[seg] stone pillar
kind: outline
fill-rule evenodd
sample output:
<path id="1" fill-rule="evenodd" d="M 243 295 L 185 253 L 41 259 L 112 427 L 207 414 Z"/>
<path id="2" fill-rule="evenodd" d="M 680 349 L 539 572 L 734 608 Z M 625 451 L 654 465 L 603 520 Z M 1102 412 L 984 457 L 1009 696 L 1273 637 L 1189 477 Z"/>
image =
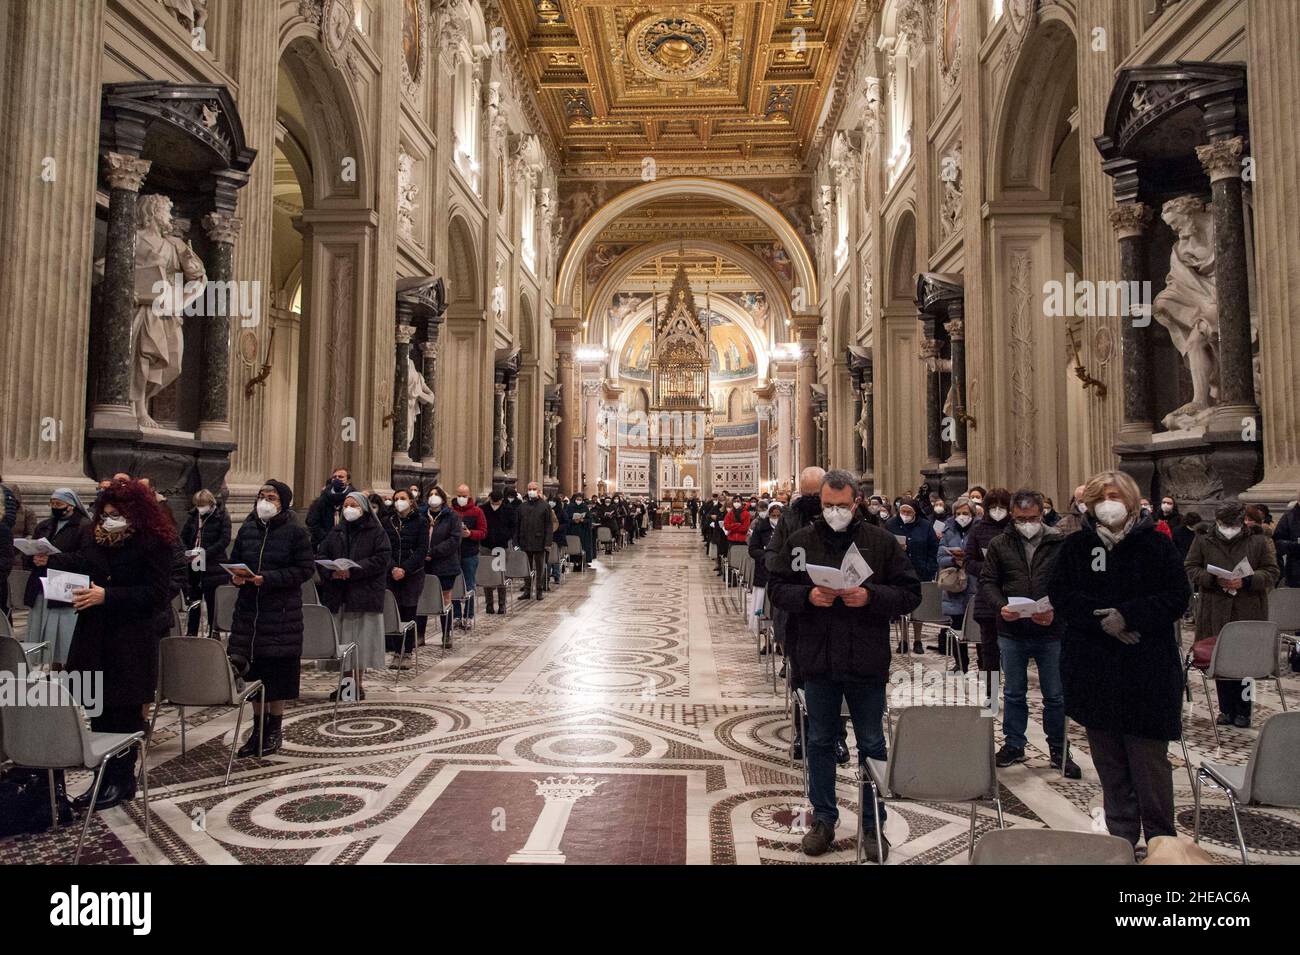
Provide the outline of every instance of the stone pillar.
<path id="1" fill-rule="evenodd" d="M 920 359 L 926 367 L 925 404 L 927 447 L 927 457 L 930 468 L 937 467 L 942 461 L 942 439 L 940 421 L 942 404 L 941 377 L 939 366 L 941 343 L 933 338 L 923 338 L 920 343 Z"/>
<path id="2" fill-rule="evenodd" d="M 1152 386 L 1151 317 L 1143 315 L 1141 327 L 1131 315 L 1122 318 L 1123 394 L 1123 419 L 1117 439 L 1121 442 L 1130 443 L 1148 440 L 1154 428 Z M 1120 248 L 1120 279 L 1127 284 L 1147 280 L 1146 265 L 1145 231 L 1152 220 L 1152 210 L 1142 203 L 1128 202 L 1118 205 L 1109 215 L 1117 236 Z"/>
<path id="3" fill-rule="evenodd" d="M 418 449 L 421 465 L 425 467 L 436 466 L 436 400 L 435 403 L 421 407 L 418 416 Z M 422 373 L 425 384 L 433 394 L 437 395 L 437 370 L 438 340 L 440 323 L 430 319 L 427 326 L 427 340 L 421 343 L 423 362 Z"/>
<path id="4" fill-rule="evenodd" d="M 790 487 L 794 488 L 794 422 L 793 401 L 795 386 L 793 382 L 786 380 L 779 380 L 775 383 L 777 398 L 777 424 L 779 437 L 777 463 L 778 473 L 776 477 L 779 485 L 788 483 Z"/>
<path id="5" fill-rule="evenodd" d="M 796 315 L 794 331 L 801 350 L 798 368 L 798 386 L 796 412 L 798 425 L 797 429 L 799 450 L 797 460 L 798 470 L 817 464 L 816 429 L 813 404 L 813 388 L 817 381 L 817 353 L 820 316 L 816 314 Z"/>
<path id="6" fill-rule="evenodd" d="M 965 419 L 965 354 L 963 305 L 961 301 L 954 301 L 949 304 L 948 313 L 951 319 L 943 325 L 950 339 L 951 363 L 951 386 L 953 398 L 953 413 L 954 423 L 951 453 L 948 460 L 948 464 L 964 464 L 966 460 L 967 427 Z"/>
<path id="7" fill-rule="evenodd" d="M 863 450 L 863 469 L 865 474 L 874 476 L 874 386 L 871 369 L 868 368 L 864 377 L 862 387 L 862 400 L 865 406 L 867 436 Z"/>
<path id="8" fill-rule="evenodd" d="M 140 187 L 151 166 L 151 161 L 109 150 L 104 156 L 105 175 L 110 187 L 107 240 L 99 319 L 92 326 L 90 348 L 95 374 L 95 385 L 91 427 L 98 429 L 134 429 L 139 427 L 130 398 L 130 384 L 132 355 L 131 326 L 136 305 L 135 294 L 136 209 Z M 139 141 L 142 148 L 144 132 L 143 127 L 139 131 Z M 119 139 L 125 124 L 119 123 Z"/>
<path id="9" fill-rule="evenodd" d="M 505 434 L 506 450 L 502 465 L 503 472 L 517 480 L 517 438 L 518 373 L 512 373 L 508 376 L 505 400 Z"/>
<path id="10" fill-rule="evenodd" d="M 562 488 L 570 494 L 581 485 L 575 467 L 575 438 L 579 412 L 577 400 L 578 384 L 575 376 L 571 343 L 557 341 L 557 366 L 560 398 L 559 413 L 555 436 L 557 477 Z"/>
<path id="11" fill-rule="evenodd" d="M 584 402 L 584 463 L 583 488 L 588 497 L 595 495 L 599 478 L 599 437 L 602 382 L 599 380 L 587 380 L 582 383 L 582 391 Z"/>
<path id="12" fill-rule="evenodd" d="M 231 347 L 230 316 L 234 310 L 227 291 L 226 301 L 219 303 L 214 314 L 204 316 L 202 343 L 203 347 L 200 388 L 200 412 L 197 436 L 201 441 L 233 441 L 230 420 L 230 365 Z M 218 210 L 203 216 L 202 224 L 212 245 L 206 270 L 209 282 L 230 283 L 233 279 L 234 250 L 242 227 L 242 219 Z M 259 301 L 255 307 L 259 309 L 263 306 Z"/>
<path id="13" fill-rule="evenodd" d="M 411 307 L 398 304 L 399 317 L 395 333 L 395 365 L 393 411 L 393 454 L 397 462 L 407 465 L 411 461 L 409 453 L 412 437 L 407 430 L 407 387 L 408 365 L 411 353 L 411 340 L 416 330 L 409 322 Z"/>
<path id="14" fill-rule="evenodd" d="M 1219 399 L 1212 420 L 1220 429 L 1241 431 L 1244 417 L 1254 418 L 1258 413 L 1254 388 L 1247 257 L 1242 197 L 1242 160 L 1244 141 L 1242 137 L 1219 135 L 1207 145 L 1196 148 L 1197 156 L 1211 180 L 1213 196 L 1211 210 L 1214 228 L 1215 270 L 1219 324 Z"/>

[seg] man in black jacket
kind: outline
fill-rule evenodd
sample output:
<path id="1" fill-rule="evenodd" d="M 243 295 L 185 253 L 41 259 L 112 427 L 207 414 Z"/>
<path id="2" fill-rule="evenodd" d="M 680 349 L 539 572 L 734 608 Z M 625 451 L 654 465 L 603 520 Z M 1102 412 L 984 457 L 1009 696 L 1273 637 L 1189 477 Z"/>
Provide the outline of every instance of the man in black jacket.
<path id="1" fill-rule="evenodd" d="M 350 471 L 344 467 L 337 467 L 318 498 L 310 506 L 305 522 L 309 532 L 313 549 L 318 549 L 328 533 L 340 523 L 343 502 L 347 495 L 355 489 L 350 482 Z"/>
<path id="2" fill-rule="evenodd" d="M 546 551 L 551 542 L 555 524 L 550 504 L 542 497 L 540 485 L 534 481 L 527 484 L 527 497 L 518 508 L 519 524 L 517 536 L 520 548 L 527 554 L 536 599 L 541 601 L 546 578 Z M 521 597 L 527 600 L 530 596 L 529 580 L 525 580 Z"/>
<path id="3" fill-rule="evenodd" d="M 1005 742 L 995 757 L 998 768 L 1025 761 L 1026 731 L 1028 720 L 1028 665 L 1031 658 L 1036 662 L 1043 699 L 1043 718 L 1052 767 L 1060 771 L 1064 750 L 1064 701 L 1060 665 L 1063 622 L 1057 620 L 1052 608 L 1023 618 L 1010 605 L 1010 598 L 1040 599 L 1044 597 L 1065 535 L 1043 523 L 1044 497 L 1037 491 L 1022 488 L 1012 496 L 1011 525 L 987 545 L 979 580 L 984 601 L 997 615 L 999 654 L 1004 675 L 1003 701 Z M 1079 767 L 1070 759 L 1065 766 L 1066 778 L 1081 779 Z"/>
<path id="4" fill-rule="evenodd" d="M 515 508 L 505 502 L 503 492 L 494 489 L 482 509 L 486 522 L 487 531 L 482 543 L 481 555 L 491 558 L 499 552 L 501 564 L 493 563 L 494 568 L 504 569 L 504 558 L 517 534 L 517 520 Z M 506 589 L 504 585 L 496 588 L 484 588 L 486 611 L 490 614 L 506 612 Z M 500 610 L 495 609 L 494 594 L 499 600 Z"/>
<path id="5" fill-rule="evenodd" d="M 1300 587 L 1300 504 L 1289 508 L 1278 521 L 1273 532 L 1273 539 L 1277 556 L 1283 564 L 1285 585 L 1289 587 Z M 1180 548 L 1185 556 L 1186 549 Z M 1300 501 L 1299 494 L 1296 501 Z"/>
<path id="6" fill-rule="evenodd" d="M 911 563 L 891 534 L 862 521 L 856 512 L 860 498 L 853 475 L 840 469 L 827 473 L 820 489 L 821 516 L 788 536 L 770 567 L 769 591 L 773 603 L 785 610 L 796 664 L 803 679 L 808 722 L 806 753 L 814 824 L 801 843 L 805 854 L 817 856 L 831 848 L 838 816 L 835 789 L 834 741 L 839 732 L 842 701 L 847 701 L 855 730 L 860 762 L 886 759 L 886 743 L 882 726 L 890 661 L 890 620 L 913 610 L 921 603 L 921 586 Z M 837 590 L 815 585 L 805 568 L 810 564 L 839 568 L 850 546 L 855 546 L 872 573 L 856 587 Z M 889 845 L 880 833 L 884 854 L 877 859 L 874 816 L 864 809 L 863 824 L 867 839 L 866 855 L 883 864 Z"/>

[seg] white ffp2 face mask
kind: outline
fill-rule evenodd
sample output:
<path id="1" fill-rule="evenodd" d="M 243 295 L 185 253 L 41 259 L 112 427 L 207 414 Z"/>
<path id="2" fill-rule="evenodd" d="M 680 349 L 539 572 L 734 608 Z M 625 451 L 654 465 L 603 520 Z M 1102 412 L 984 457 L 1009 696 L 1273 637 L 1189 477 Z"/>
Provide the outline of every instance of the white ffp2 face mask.
<path id="1" fill-rule="evenodd" d="M 344 519 L 350 522 L 354 522 L 360 518 L 362 514 L 362 509 L 354 506 L 351 506 L 343 508 L 343 515 Z"/>
<path id="2" fill-rule="evenodd" d="M 411 505 L 410 502 L 404 499 L 400 499 L 394 502 L 394 506 L 400 514 L 405 514 L 409 510 Z"/>
<path id="3" fill-rule="evenodd" d="M 265 499 L 257 500 L 255 509 L 258 517 L 264 521 L 268 521 L 272 518 L 280 511 L 276 504 Z"/>
<path id="4" fill-rule="evenodd" d="M 1108 527 L 1116 527 L 1128 519 L 1128 510 L 1122 501 L 1108 500 L 1102 500 L 1095 505 L 1094 512 L 1098 520 Z"/>
<path id="5" fill-rule="evenodd" d="M 1008 512 L 1005 508 L 997 507 L 990 507 L 987 512 L 992 521 L 997 522 L 1003 521 L 1007 516 Z"/>
<path id="6" fill-rule="evenodd" d="M 845 506 L 835 506 L 823 508 L 823 518 L 831 529 L 838 532 L 843 530 L 852 522 L 852 508 Z"/>
<path id="7" fill-rule="evenodd" d="M 955 519 L 958 525 L 963 528 L 969 526 L 972 520 L 971 516 L 966 514 L 960 514 Z"/>
<path id="8" fill-rule="evenodd" d="M 1040 522 L 1017 523 L 1016 527 L 1017 531 L 1026 539 L 1031 539 L 1038 534 L 1042 526 Z"/>
<path id="9" fill-rule="evenodd" d="M 101 524 L 105 531 L 112 532 L 123 530 L 128 526 L 128 522 L 125 518 L 118 515 L 107 515 L 102 518 Z"/>
<path id="10" fill-rule="evenodd" d="M 1231 540 L 1237 537 L 1243 531 L 1241 526 L 1228 527 L 1220 523 L 1217 526 L 1218 531 L 1226 540 Z"/>

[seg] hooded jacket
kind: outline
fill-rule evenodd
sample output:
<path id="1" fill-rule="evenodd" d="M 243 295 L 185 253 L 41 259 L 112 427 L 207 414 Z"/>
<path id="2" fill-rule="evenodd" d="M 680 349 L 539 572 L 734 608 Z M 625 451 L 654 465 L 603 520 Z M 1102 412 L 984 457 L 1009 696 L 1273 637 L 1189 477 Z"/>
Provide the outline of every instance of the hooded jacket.
<path id="1" fill-rule="evenodd" d="M 329 482 L 320 495 L 310 506 L 305 522 L 310 534 L 313 548 L 318 550 L 326 535 L 342 521 L 341 511 L 344 501 L 349 494 L 356 490 L 349 482 L 342 491 L 335 492 Z"/>
<path id="2" fill-rule="evenodd" d="M 733 506 L 727 510 L 723 522 L 724 531 L 728 542 L 732 544 L 745 544 L 747 537 L 752 517 L 749 508 L 743 504 L 738 508 Z"/>
<path id="3" fill-rule="evenodd" d="M 974 575 L 977 580 L 981 578 L 986 549 L 993 540 L 1011 525 L 1010 514 L 999 522 L 993 521 L 986 512 L 985 516 L 976 520 L 970 528 L 966 538 L 966 559 L 965 564 L 968 575 Z M 981 589 L 976 588 L 974 616 L 978 620 L 988 621 L 998 616 L 997 610 L 990 607 L 985 600 Z"/>
<path id="4" fill-rule="evenodd" d="M 231 550 L 229 563 L 245 563 L 264 579 L 261 588 L 248 582 L 238 587 L 228 650 L 251 660 L 258 658 L 293 658 L 301 656 L 303 637 L 302 584 L 312 577 L 315 567 L 309 534 L 291 511 L 293 496 L 290 487 L 278 481 L 269 480 L 264 483 L 274 487 L 281 500 L 281 510 L 265 523 L 253 512 L 242 522 Z"/>
<path id="5" fill-rule="evenodd" d="M 939 541 L 932 522 L 918 512 L 911 524 L 905 524 L 897 513 L 883 524 L 884 529 L 893 535 L 906 538 L 904 548 L 920 580 L 931 581 L 937 576 L 938 566 L 937 562 Z"/>
<path id="6" fill-rule="evenodd" d="M 517 522 L 516 509 L 503 502 L 494 510 L 490 501 L 481 508 L 485 518 L 487 532 L 481 543 L 484 549 L 509 548 L 517 533 Z"/>
<path id="7" fill-rule="evenodd" d="M 319 550 L 320 556 L 325 559 L 348 558 L 362 566 L 351 569 L 347 579 L 337 581 L 327 569 L 319 567 L 322 603 L 332 611 L 374 613 L 383 611 L 384 594 L 391 564 L 391 548 L 387 534 L 359 492 L 353 492 L 353 504 L 360 503 L 364 513 L 354 522 L 343 520 L 327 534 Z"/>

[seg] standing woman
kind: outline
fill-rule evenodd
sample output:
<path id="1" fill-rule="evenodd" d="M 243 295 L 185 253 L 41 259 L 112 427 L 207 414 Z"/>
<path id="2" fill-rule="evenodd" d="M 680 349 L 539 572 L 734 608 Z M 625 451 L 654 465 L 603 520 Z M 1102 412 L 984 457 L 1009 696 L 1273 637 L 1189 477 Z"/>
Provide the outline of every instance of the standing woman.
<path id="1" fill-rule="evenodd" d="M 1167 754 L 1169 741 L 1180 739 L 1183 676 L 1177 628 L 1191 593 L 1174 545 L 1140 509 L 1140 491 L 1132 478 L 1120 471 L 1105 471 L 1088 480 L 1082 498 L 1089 512 L 1082 528 L 1064 539 L 1047 589 L 1054 611 L 1065 625 L 1060 666 L 1067 717 L 1085 727 L 1094 765 L 1102 784 L 1106 829 L 1135 845 L 1143 834 L 1148 845 L 1154 837 L 1176 835 L 1172 770 Z"/>
<path id="2" fill-rule="evenodd" d="M 1276 585 L 1281 573 L 1270 536 L 1245 526 L 1246 506 L 1235 500 L 1217 507 L 1214 524 L 1206 522 L 1198 529 L 1184 562 L 1188 582 L 1199 594 L 1196 610 L 1195 635 L 1197 642 L 1216 639 L 1225 625 L 1233 621 L 1268 620 L 1268 594 Z M 1246 728 L 1250 727 L 1252 703 L 1244 681 L 1216 680 L 1220 711 L 1216 719 L 1217 724 Z M 1251 575 L 1241 580 L 1225 580 L 1208 572 L 1209 564 L 1231 571 L 1244 559 L 1248 561 L 1252 570 Z"/>
<path id="3" fill-rule="evenodd" d="M 76 623 L 66 669 L 81 672 L 84 687 L 95 673 L 103 674 L 102 710 L 89 721 L 93 731 L 131 733 L 145 731 L 147 706 L 153 701 L 157 684 L 159 643 L 172 627 L 171 600 L 174 595 L 172 566 L 177 540 L 174 523 L 148 487 L 137 481 L 115 481 L 98 500 L 92 519 L 82 523 L 80 544 L 74 551 L 48 556 L 48 568 L 89 575 L 90 587 L 73 590 Z M 135 748 L 113 759 L 105 768 L 96 808 L 105 809 L 134 798 L 136 790 Z M 89 807 L 92 789 L 73 802 L 74 807 Z"/>
<path id="4" fill-rule="evenodd" d="M 566 510 L 567 523 L 572 529 L 572 533 L 578 537 L 584 552 L 585 563 L 589 563 L 594 559 L 595 551 L 593 532 L 593 519 L 590 508 L 581 491 L 573 496 L 572 501 Z"/>
<path id="5" fill-rule="evenodd" d="M 997 487 L 990 490 L 984 500 L 987 510 L 980 516 L 978 503 L 971 499 L 976 518 L 967 536 L 965 551 L 965 566 L 969 577 L 973 576 L 978 581 L 982 571 L 986 549 L 991 541 L 1010 526 L 1010 514 L 1011 493 L 1007 488 Z M 997 611 L 986 604 L 978 588 L 974 596 L 975 604 L 973 615 L 979 627 L 981 638 L 977 653 L 979 671 L 993 673 L 1000 670 L 1000 654 L 997 637 Z"/>
<path id="6" fill-rule="evenodd" d="M 451 595 L 456 579 L 460 574 L 460 548 L 463 535 L 463 525 L 453 508 L 448 505 L 444 490 L 439 486 L 433 486 L 428 498 L 428 506 L 422 551 L 425 573 L 438 577 L 442 592 L 443 609 L 442 646 L 449 649 L 451 642 L 450 613 Z M 427 617 L 417 619 L 420 638 L 424 639 Z"/>
<path id="7" fill-rule="evenodd" d="M 371 509 L 367 495 L 360 491 L 350 491 L 343 500 L 342 521 L 328 533 L 319 550 L 320 558 L 333 560 L 345 558 L 361 566 L 344 570 L 321 571 L 324 581 L 321 597 L 323 603 L 335 614 L 339 624 L 340 643 L 355 643 L 357 647 L 353 675 L 356 699 L 365 700 L 361 674 L 367 669 L 384 669 L 386 665 L 383 613 L 384 594 L 391 564 L 391 550 L 388 535 Z M 331 700 L 337 699 L 338 690 L 331 693 Z"/>
<path id="8" fill-rule="evenodd" d="M 419 511 L 407 490 L 399 490 L 393 495 L 391 512 L 381 519 L 390 544 L 392 566 L 388 573 L 387 588 L 393 592 L 401 621 L 414 621 L 425 577 L 423 544 L 425 539 L 426 518 Z M 402 646 L 397 648 L 402 656 L 414 649 L 414 637 L 411 647 Z M 395 663 L 394 666 L 405 667 L 405 663 Z"/>
<path id="9" fill-rule="evenodd" d="M 246 518 L 236 536 L 229 562 L 247 564 L 252 574 L 232 575 L 230 582 L 239 588 L 233 613 L 228 652 L 238 671 L 247 662 L 246 679 L 263 681 L 267 713 L 263 719 L 261 701 L 254 697 L 253 732 L 236 756 L 245 758 L 259 754 L 268 755 L 279 750 L 285 701 L 298 699 L 303 641 L 302 584 L 313 576 L 315 566 L 310 534 L 291 511 L 293 491 L 283 483 L 269 478 L 258 493 L 253 512 Z"/>
<path id="10" fill-rule="evenodd" d="M 768 506 L 764 515 L 757 518 L 750 524 L 752 529 L 747 542 L 747 551 L 753 562 L 753 588 L 751 603 L 747 613 L 751 630 L 758 632 L 761 625 L 759 619 L 765 600 L 769 574 L 767 567 L 766 555 L 767 547 L 784 511 L 783 505 L 777 501 L 772 501 Z M 766 638 L 760 648 L 760 654 L 765 654 L 770 650 Z"/>
<path id="11" fill-rule="evenodd" d="M 31 608 L 28 619 L 28 641 L 49 643 L 46 658 L 55 670 L 62 669 L 68 658 L 76 621 L 73 605 L 62 602 L 46 603 L 39 578 L 45 577 L 48 555 L 23 556 L 23 565 L 31 572 L 26 585 L 24 603 Z M 36 539 L 46 539 L 64 554 L 74 554 L 83 541 L 83 525 L 89 523 L 90 515 L 75 492 L 68 488 L 58 488 L 50 497 L 50 516 L 40 521 L 31 536 Z"/>
<path id="12" fill-rule="evenodd" d="M 200 621 L 199 599 L 207 605 L 209 622 L 215 617 L 215 589 L 225 582 L 228 576 L 219 566 L 227 560 L 226 555 L 231 539 L 231 522 L 227 511 L 209 490 L 203 489 L 193 495 L 193 505 L 180 537 L 188 561 L 187 598 L 195 604 L 189 612 L 186 633 L 191 636 L 197 635 Z"/>
<path id="13" fill-rule="evenodd" d="M 567 513 L 567 506 L 558 492 L 551 497 L 550 502 L 555 519 L 555 529 L 552 534 L 552 542 L 556 545 L 557 560 L 549 566 L 552 583 L 559 585 L 561 581 L 561 568 L 567 548 L 567 538 L 570 526 Z"/>
<path id="14" fill-rule="evenodd" d="M 884 529 L 901 540 L 902 545 L 920 581 L 926 582 L 935 581 L 938 570 L 938 550 L 939 542 L 930 520 L 925 517 L 917 500 L 901 497 L 897 503 L 897 514 L 884 524 Z M 914 653 L 923 654 L 925 649 L 921 639 L 923 624 L 915 619 L 912 623 L 914 640 L 911 648 Z M 898 652 L 907 652 L 905 636 Z M 923 484 L 922 489 L 928 493 L 928 485 Z"/>
<path id="15" fill-rule="evenodd" d="M 965 569 L 966 557 L 966 540 L 974 520 L 973 508 L 968 498 L 960 497 L 953 506 L 953 518 L 945 527 L 938 551 L 938 565 L 941 585 L 943 581 L 943 571 L 950 568 Z M 953 631 L 961 632 L 967 605 L 978 591 L 978 576 L 967 572 L 966 577 L 966 587 L 958 591 L 943 590 L 942 611 L 950 616 Z M 958 670 L 963 673 L 968 672 L 969 658 L 967 644 L 954 640 L 952 650 Z"/>

